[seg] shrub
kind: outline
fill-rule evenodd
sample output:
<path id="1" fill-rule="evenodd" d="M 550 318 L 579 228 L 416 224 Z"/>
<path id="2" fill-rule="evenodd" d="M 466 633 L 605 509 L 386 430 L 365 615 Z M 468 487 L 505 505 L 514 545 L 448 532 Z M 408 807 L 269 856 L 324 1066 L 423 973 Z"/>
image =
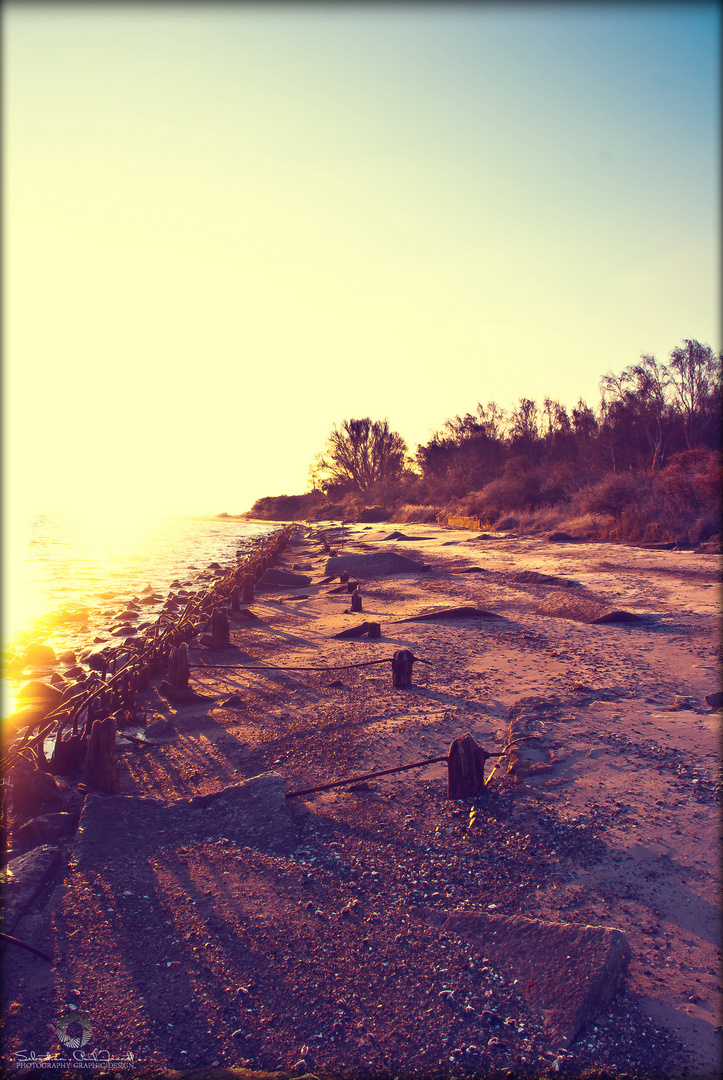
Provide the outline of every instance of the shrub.
<path id="1" fill-rule="evenodd" d="M 690 543 L 696 546 L 718 535 L 719 535 L 721 526 L 719 514 L 704 514 L 697 518 L 689 530 L 688 537 Z"/>
<path id="2" fill-rule="evenodd" d="M 616 525 L 620 522 L 622 515 L 626 508 L 639 499 L 644 482 L 638 475 L 631 473 L 613 473 L 588 488 L 583 498 L 583 507 L 587 512 L 611 514 Z"/>
<path id="3" fill-rule="evenodd" d="M 314 492 L 303 495 L 294 495 L 266 496 L 257 500 L 245 516 L 253 519 L 285 521 L 312 518 L 317 510 L 324 502 L 324 496 L 319 492 Z"/>
<path id="4" fill-rule="evenodd" d="M 682 515 L 703 514 L 716 511 L 720 501 L 721 467 L 721 452 L 707 449 L 700 449 L 680 453 L 671 458 L 669 465 L 657 476 L 656 488 L 661 494 L 667 509 Z"/>
<path id="5" fill-rule="evenodd" d="M 436 523 L 441 508 L 437 505 L 424 504 L 420 505 L 405 503 L 396 509 L 393 514 L 393 521 L 401 523 Z"/>

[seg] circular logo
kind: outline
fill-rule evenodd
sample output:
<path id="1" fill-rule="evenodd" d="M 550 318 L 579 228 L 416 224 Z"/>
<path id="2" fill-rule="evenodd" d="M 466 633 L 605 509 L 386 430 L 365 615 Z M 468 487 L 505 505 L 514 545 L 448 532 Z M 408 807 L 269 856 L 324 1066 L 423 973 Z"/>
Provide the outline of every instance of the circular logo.
<path id="1" fill-rule="evenodd" d="M 56 1024 L 56 1029 L 59 1039 L 63 1046 L 73 1049 L 77 1049 L 84 1046 L 90 1041 L 93 1030 L 93 1026 L 88 1016 L 78 1011 L 71 1006 L 67 1006 L 65 1011 Z"/>

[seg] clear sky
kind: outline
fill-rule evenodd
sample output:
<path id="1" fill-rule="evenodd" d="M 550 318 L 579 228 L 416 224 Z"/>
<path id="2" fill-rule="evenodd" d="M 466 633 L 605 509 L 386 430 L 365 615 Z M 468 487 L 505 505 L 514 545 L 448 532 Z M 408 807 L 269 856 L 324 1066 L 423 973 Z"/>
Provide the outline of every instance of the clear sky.
<path id="1" fill-rule="evenodd" d="M 414 449 L 449 417 L 491 400 L 508 409 L 521 396 L 598 403 L 600 376 L 635 362 L 643 351 L 663 359 L 685 336 L 719 347 L 720 12 L 716 4 L 453 5 L 4 4 L 4 477 L 6 514 L 86 503 L 113 511 L 242 512 L 260 495 L 303 492 L 309 464 L 335 422 L 357 416 L 386 417 Z"/>

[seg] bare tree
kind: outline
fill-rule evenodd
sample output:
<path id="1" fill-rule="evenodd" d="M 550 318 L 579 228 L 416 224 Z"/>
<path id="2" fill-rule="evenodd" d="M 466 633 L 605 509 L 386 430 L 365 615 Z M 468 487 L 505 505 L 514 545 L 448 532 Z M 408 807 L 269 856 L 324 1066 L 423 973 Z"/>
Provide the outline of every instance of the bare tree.
<path id="1" fill-rule="evenodd" d="M 607 399 L 620 403 L 627 408 L 646 434 L 652 457 L 651 467 L 653 472 L 662 465 L 665 451 L 665 438 L 668 407 L 666 390 L 671 381 L 666 366 L 658 363 L 653 355 L 642 355 L 639 363 L 628 367 L 618 377 L 609 372 L 601 381 L 604 412 Z"/>
<path id="2" fill-rule="evenodd" d="M 391 431 L 387 420 L 374 421 L 368 418 L 345 420 L 340 426 L 334 425 L 328 439 L 325 452 L 316 458 L 312 468 L 316 482 L 326 487 L 337 483 L 352 485 L 365 495 L 377 484 L 399 480 L 402 475 L 407 457 L 407 446 L 401 435 Z"/>
<path id="3" fill-rule="evenodd" d="M 517 408 L 513 409 L 510 417 L 509 434 L 510 445 L 513 452 L 528 456 L 533 463 L 537 456 L 536 452 L 541 440 L 540 419 L 537 405 L 535 401 L 527 398 L 520 398 Z"/>
<path id="4" fill-rule="evenodd" d="M 695 340 L 684 339 L 683 346 L 672 350 L 669 357 L 670 380 L 674 388 L 677 401 L 683 415 L 687 450 L 696 449 L 701 434 L 710 421 L 712 414 L 719 402 L 721 356 L 716 356 L 709 345 L 704 345 Z"/>

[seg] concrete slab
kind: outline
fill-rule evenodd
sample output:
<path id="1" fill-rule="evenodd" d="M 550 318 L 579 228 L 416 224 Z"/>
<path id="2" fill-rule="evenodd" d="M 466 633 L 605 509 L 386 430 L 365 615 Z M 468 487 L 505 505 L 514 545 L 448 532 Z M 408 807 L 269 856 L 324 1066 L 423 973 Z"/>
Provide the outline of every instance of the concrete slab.
<path id="1" fill-rule="evenodd" d="M 260 849 L 288 853 L 297 845 L 296 831 L 290 819 L 280 778 L 275 773 L 266 773 L 208 795 L 170 802 L 136 797 L 91 795 L 86 799 L 74 845 L 78 868 L 99 868 L 111 861 L 137 858 L 144 850 L 150 851 L 166 845 L 211 837 L 224 836 L 246 845 Z"/>
<path id="2" fill-rule="evenodd" d="M 393 551 L 376 552 L 366 555 L 345 555 L 329 558 L 326 563 L 324 571 L 325 576 L 337 575 L 346 570 L 355 577 L 373 578 L 382 575 L 419 572 L 425 570 L 425 564 L 410 559 Z"/>
<path id="3" fill-rule="evenodd" d="M 2 890 L 4 913 L 2 926 L 5 933 L 11 933 L 19 921 L 37 897 L 46 883 L 56 871 L 61 861 L 59 847 L 44 845 L 10 860 L 7 865 L 0 870 L 0 886 Z"/>
<path id="4" fill-rule="evenodd" d="M 625 934 L 615 928 L 546 921 L 518 916 L 506 916 L 457 910 L 450 914 L 440 928 L 479 945 L 484 955 L 511 981 L 517 980 L 517 988 L 528 1003 L 542 1012 L 552 1041 L 556 1047 L 567 1047 L 622 988 L 632 951 Z"/>

